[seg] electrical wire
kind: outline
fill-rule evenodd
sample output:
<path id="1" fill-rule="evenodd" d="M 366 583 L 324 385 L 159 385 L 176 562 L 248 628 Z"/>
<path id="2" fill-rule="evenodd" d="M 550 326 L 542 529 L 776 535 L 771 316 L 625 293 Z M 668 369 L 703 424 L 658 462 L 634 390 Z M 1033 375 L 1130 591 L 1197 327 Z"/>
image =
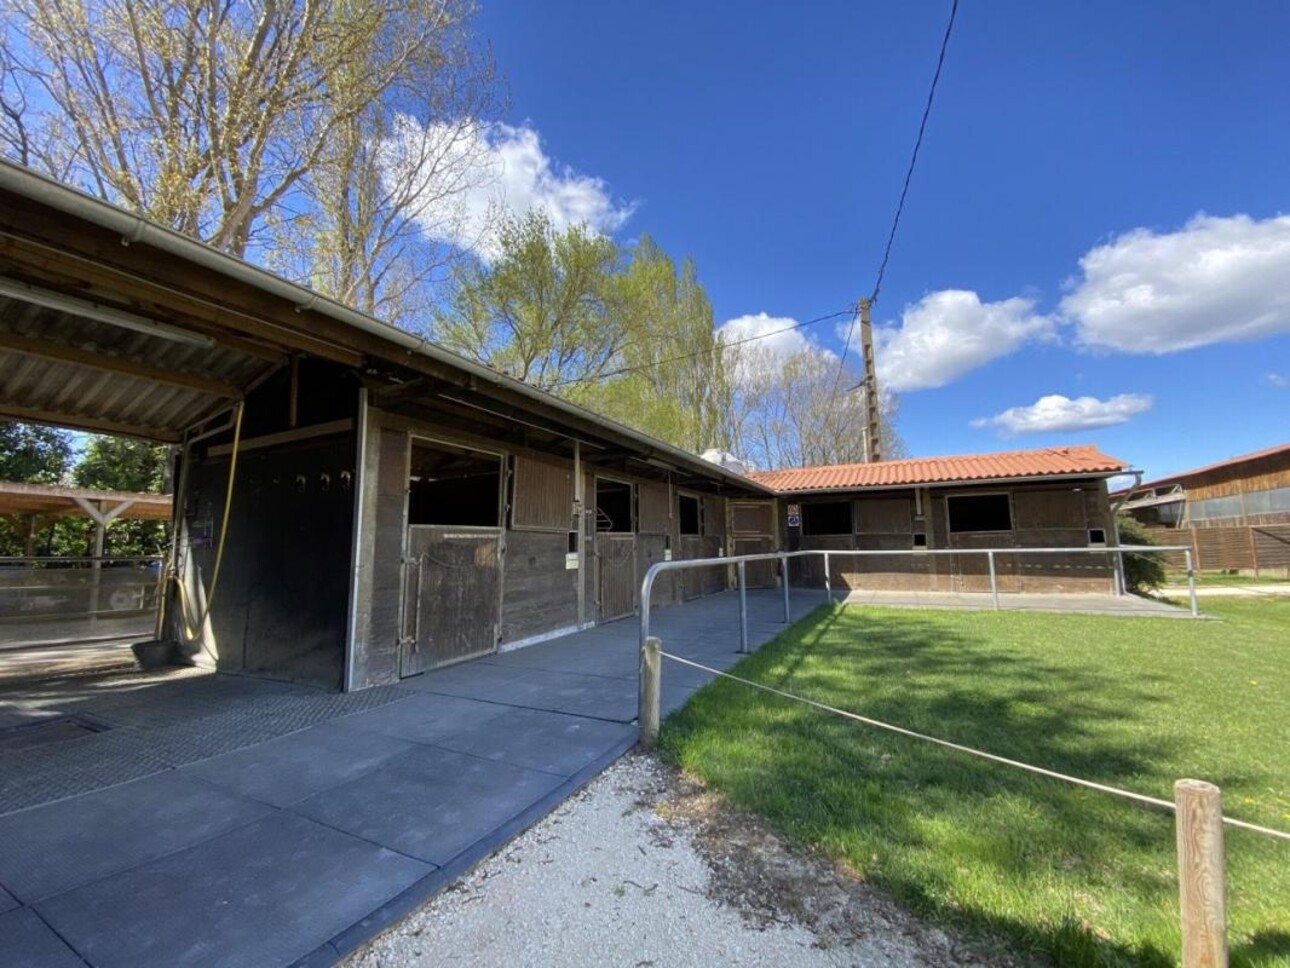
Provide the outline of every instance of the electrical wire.
<path id="1" fill-rule="evenodd" d="M 943 68 L 959 5 L 959 0 L 952 0 L 950 15 L 942 41 L 932 81 L 895 213 L 870 299 L 871 304 L 877 302 L 888 264 L 899 224 L 901 219 Z"/>
<path id="2" fill-rule="evenodd" d="M 955 23 L 960 0 L 952 0 L 950 14 L 940 47 L 934 72 L 915 141 L 890 229 L 869 299 L 871 305 L 877 303 L 894 244 L 895 237 L 901 220 L 943 69 L 949 43 Z M 848 355 L 852 334 L 855 328 L 854 324 L 848 329 L 830 397 L 830 409 L 834 401 Z"/>
<path id="3" fill-rule="evenodd" d="M 847 308 L 802 322 L 735 340 L 718 340 L 716 345 L 707 349 L 654 361 L 648 363 L 622 367 L 590 377 L 569 379 L 552 383 L 544 389 L 550 390 L 574 384 L 593 383 L 613 377 L 650 369 L 676 362 L 680 362 L 713 353 L 720 349 L 727 349 L 764 339 L 784 333 L 799 330 L 823 322 L 854 314 L 856 311 L 854 307 Z"/>

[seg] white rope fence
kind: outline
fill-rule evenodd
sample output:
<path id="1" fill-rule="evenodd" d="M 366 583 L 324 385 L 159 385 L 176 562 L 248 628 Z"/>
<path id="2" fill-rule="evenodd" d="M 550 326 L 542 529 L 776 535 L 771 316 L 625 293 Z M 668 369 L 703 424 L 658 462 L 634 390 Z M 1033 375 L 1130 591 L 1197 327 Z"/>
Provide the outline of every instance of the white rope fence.
<path id="1" fill-rule="evenodd" d="M 870 726 L 1015 768 L 1037 775 L 1059 780 L 1082 787 L 1120 797 L 1138 803 L 1171 811 L 1177 809 L 1174 802 L 1087 780 L 998 755 L 847 711 L 694 662 L 676 655 L 660 651 L 660 655 L 677 663 L 704 671 L 720 677 Z M 1223 824 L 1290 841 L 1290 832 L 1264 827 L 1225 816 Z"/>
<path id="2" fill-rule="evenodd" d="M 1207 782 L 1181 778 L 1174 785 L 1174 802 L 1061 773 L 854 713 L 662 651 L 660 639 L 650 636 L 642 643 L 640 728 L 642 746 L 651 747 L 657 742 L 660 725 L 662 658 L 865 725 L 1041 776 L 1175 813 L 1182 937 L 1182 968 L 1227 968 L 1227 950 L 1225 870 L 1223 826 L 1235 828 L 1290 842 L 1290 833 L 1222 815 L 1220 788 Z"/>

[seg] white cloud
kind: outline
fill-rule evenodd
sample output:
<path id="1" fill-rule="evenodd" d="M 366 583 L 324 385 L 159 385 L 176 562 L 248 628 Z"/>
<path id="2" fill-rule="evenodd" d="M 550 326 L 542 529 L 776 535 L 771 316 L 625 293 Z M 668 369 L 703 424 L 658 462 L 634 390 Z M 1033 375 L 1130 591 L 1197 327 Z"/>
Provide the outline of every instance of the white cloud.
<path id="1" fill-rule="evenodd" d="M 802 330 L 792 328 L 798 326 L 798 321 L 790 317 L 776 317 L 763 312 L 755 314 L 748 314 L 728 320 L 717 329 L 717 336 L 728 344 L 745 340 L 756 340 L 751 345 L 759 346 L 782 358 L 786 358 L 808 349 L 819 349 Z"/>
<path id="2" fill-rule="evenodd" d="M 759 376 L 782 365 L 789 358 L 808 351 L 818 354 L 825 359 L 836 361 L 837 355 L 813 341 L 803 330 L 791 328 L 798 325 L 798 321 L 790 317 L 778 317 L 763 312 L 737 317 L 729 320 L 717 328 L 717 338 L 727 345 L 740 343 L 735 352 L 734 374 L 736 381 L 745 385 L 756 381 Z"/>
<path id="3" fill-rule="evenodd" d="M 1042 396 L 1033 405 L 1013 407 L 991 417 L 973 420 L 970 425 L 976 428 L 998 428 L 1003 436 L 1047 432 L 1076 432 L 1125 423 L 1133 416 L 1151 409 L 1153 401 L 1150 396 L 1139 394 L 1120 394 L 1103 401 L 1089 395 L 1072 399 L 1060 394 Z"/>
<path id="4" fill-rule="evenodd" d="M 424 127 L 410 117 L 398 117 L 394 135 L 381 146 L 392 182 L 401 178 L 421 183 L 419 189 L 426 202 L 418 220 L 427 237 L 468 250 L 487 260 L 499 254 L 494 226 L 498 215 L 522 215 L 535 210 L 544 212 L 558 231 L 581 223 L 595 233 L 607 234 L 619 229 L 634 212 L 635 205 L 612 197 L 605 181 L 557 163 L 547 154 L 536 129 L 499 123 L 436 124 Z"/>
<path id="5" fill-rule="evenodd" d="M 1075 325 L 1078 340 L 1085 345 L 1135 353 L 1162 354 L 1224 341 L 1251 340 L 1290 331 L 1290 215 L 1258 220 L 1246 216 L 1216 217 L 1198 214 L 1177 232 L 1158 234 L 1146 229 L 1133 230 L 1087 252 L 1080 261 L 1082 276 L 1061 303 L 1062 314 Z"/>
<path id="6" fill-rule="evenodd" d="M 1290 378 L 1280 373 L 1270 372 L 1265 375 L 1265 382 L 1274 387 L 1283 389 L 1290 388 Z"/>
<path id="7" fill-rule="evenodd" d="M 976 368 L 1019 349 L 1025 342 L 1051 338 L 1055 326 L 1051 318 L 1035 312 L 1033 300 L 1017 297 L 1001 301 L 983 303 L 975 291 L 945 290 L 928 294 L 918 302 L 904 309 L 899 327 L 875 327 L 874 340 L 879 383 L 885 391 L 900 392 L 941 387 Z M 858 338 L 853 337 L 852 346 L 858 345 Z"/>

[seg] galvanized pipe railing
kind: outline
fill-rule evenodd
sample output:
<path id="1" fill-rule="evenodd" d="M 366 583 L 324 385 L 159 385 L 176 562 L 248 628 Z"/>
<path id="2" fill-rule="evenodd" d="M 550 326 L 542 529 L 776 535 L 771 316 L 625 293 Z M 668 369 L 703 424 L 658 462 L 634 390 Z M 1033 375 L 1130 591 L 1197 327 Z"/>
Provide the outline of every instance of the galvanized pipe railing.
<path id="1" fill-rule="evenodd" d="M 1000 610 L 998 582 L 995 555 L 1082 554 L 1115 556 L 1117 576 L 1123 574 L 1123 555 L 1139 553 L 1184 552 L 1187 575 L 1190 612 L 1193 617 L 1199 616 L 1192 552 L 1190 546 L 1119 546 L 1111 548 L 1017 548 L 982 549 L 820 550 L 816 549 L 774 552 L 715 558 L 661 561 L 652 564 L 641 581 L 640 600 L 639 637 L 642 655 L 642 691 L 645 683 L 644 668 L 646 642 L 650 635 L 652 590 L 658 575 L 663 572 L 708 567 L 735 567 L 737 590 L 739 594 L 740 653 L 749 652 L 746 563 L 760 561 L 776 561 L 780 563 L 783 598 L 783 622 L 791 622 L 791 607 L 788 559 L 816 556 L 823 558 L 824 586 L 828 599 L 832 601 L 830 566 L 832 556 L 862 557 L 955 555 L 962 556 L 986 554 L 993 608 Z"/>

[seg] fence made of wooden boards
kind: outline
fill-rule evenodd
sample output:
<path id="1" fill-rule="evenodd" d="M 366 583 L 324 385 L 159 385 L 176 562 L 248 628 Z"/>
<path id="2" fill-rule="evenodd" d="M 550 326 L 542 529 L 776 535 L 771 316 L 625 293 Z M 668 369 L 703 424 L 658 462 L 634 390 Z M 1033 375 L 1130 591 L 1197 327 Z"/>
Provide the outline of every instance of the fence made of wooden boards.
<path id="1" fill-rule="evenodd" d="M 1290 524 L 1160 529 L 1154 535 L 1160 543 L 1175 545 L 1190 544 L 1193 550 L 1193 563 L 1197 571 L 1259 571 L 1267 569 L 1290 569 Z M 1164 553 L 1168 567 L 1178 570 L 1185 568 L 1183 552 Z"/>

